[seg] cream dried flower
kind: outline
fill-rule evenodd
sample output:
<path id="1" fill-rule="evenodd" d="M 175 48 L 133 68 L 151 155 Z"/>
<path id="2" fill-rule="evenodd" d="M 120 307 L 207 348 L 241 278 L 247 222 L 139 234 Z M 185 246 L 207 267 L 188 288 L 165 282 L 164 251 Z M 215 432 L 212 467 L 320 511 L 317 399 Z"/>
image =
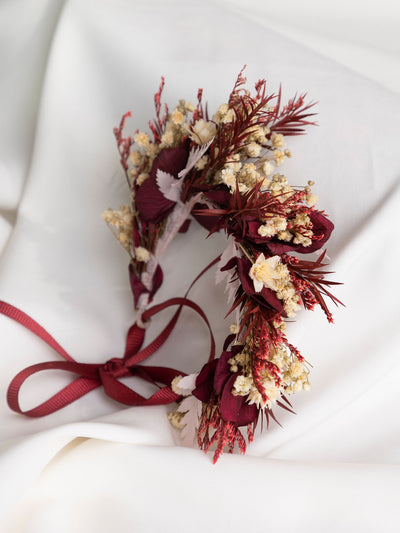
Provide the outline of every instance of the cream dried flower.
<path id="1" fill-rule="evenodd" d="M 262 252 L 258 257 L 256 261 L 252 266 L 249 272 L 249 276 L 253 281 L 255 292 L 261 292 L 264 286 L 275 291 L 279 290 L 283 280 L 289 279 L 289 273 L 286 266 L 281 264 L 279 256 L 274 256 L 266 259 Z"/>
<path id="2" fill-rule="evenodd" d="M 282 134 L 276 133 L 272 133 L 271 137 L 271 141 L 274 148 L 281 148 L 285 146 L 285 142 L 284 137 Z"/>
<path id="3" fill-rule="evenodd" d="M 233 390 L 232 391 L 234 395 L 238 395 L 243 396 L 248 394 L 253 384 L 253 380 L 252 377 L 242 376 L 244 375 L 239 375 L 236 379 L 233 386 Z"/>
<path id="4" fill-rule="evenodd" d="M 308 193 L 305 200 L 307 205 L 310 207 L 314 206 L 317 203 L 318 199 L 317 195 L 316 195 L 312 193 Z"/>
<path id="5" fill-rule="evenodd" d="M 256 158 L 260 156 L 261 150 L 261 146 L 255 142 L 252 142 L 247 145 L 246 144 L 245 150 L 248 157 Z"/>
<path id="6" fill-rule="evenodd" d="M 149 137 L 146 133 L 142 132 L 139 132 L 134 135 L 134 140 L 138 145 L 142 147 L 146 147 L 149 145 L 150 141 Z"/>
<path id="7" fill-rule="evenodd" d="M 171 118 L 172 122 L 176 125 L 178 125 L 182 124 L 184 120 L 184 116 L 182 112 L 177 108 L 172 112 Z"/>
<path id="8" fill-rule="evenodd" d="M 200 145 L 205 144 L 211 140 L 216 134 L 217 129 L 215 124 L 210 121 L 207 122 L 202 119 L 198 119 L 192 127 L 192 131 L 190 134 L 190 138 L 195 142 Z"/>
<path id="9" fill-rule="evenodd" d="M 233 170 L 229 168 L 224 168 L 221 172 L 221 181 L 226 185 L 233 191 L 236 189 L 236 180 L 235 175 Z"/>
<path id="10" fill-rule="evenodd" d="M 139 167 L 142 164 L 143 158 L 142 154 L 137 150 L 134 150 L 130 153 L 129 158 L 130 160 L 135 167 Z"/>
<path id="11" fill-rule="evenodd" d="M 135 247 L 135 258 L 138 262 L 142 262 L 146 263 L 149 261 L 150 257 L 150 253 L 146 248 L 139 246 L 140 247 Z"/>
<path id="12" fill-rule="evenodd" d="M 304 369 L 303 364 L 299 361 L 295 361 L 290 365 L 289 369 L 290 375 L 292 378 L 296 378 L 300 377 L 303 373 Z"/>
<path id="13" fill-rule="evenodd" d="M 280 150 L 276 149 L 273 154 L 276 165 L 279 166 L 284 162 L 285 154 Z"/>
<path id="14" fill-rule="evenodd" d="M 268 177 L 269 176 L 275 171 L 275 167 L 272 162 L 266 160 L 262 166 L 262 171 L 264 175 Z"/>

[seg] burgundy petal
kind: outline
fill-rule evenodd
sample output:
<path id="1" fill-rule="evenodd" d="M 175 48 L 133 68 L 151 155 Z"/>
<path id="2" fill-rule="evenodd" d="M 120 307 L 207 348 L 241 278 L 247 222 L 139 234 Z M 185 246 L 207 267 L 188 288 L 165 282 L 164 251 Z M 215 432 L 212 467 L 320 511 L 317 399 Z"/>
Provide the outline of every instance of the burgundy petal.
<path id="1" fill-rule="evenodd" d="M 160 222 L 168 213 L 174 207 L 175 203 L 164 196 L 159 189 L 156 180 L 150 177 L 141 184 L 137 191 L 135 201 L 141 219 L 145 221 L 156 223 Z"/>
<path id="2" fill-rule="evenodd" d="M 215 370 L 218 360 L 214 360 L 204 365 L 202 369 L 196 379 L 196 387 L 193 391 L 192 394 L 197 398 L 203 402 L 207 402 L 210 398 L 214 388 L 213 386 Z"/>
<path id="3" fill-rule="evenodd" d="M 163 281 L 163 272 L 159 264 L 157 267 L 153 277 L 153 281 L 152 288 L 150 292 L 150 293 L 151 299 L 160 287 Z"/>
<path id="4" fill-rule="evenodd" d="M 219 219 L 217 216 L 203 215 L 198 212 L 204 209 L 209 209 L 209 205 L 198 203 L 193 206 L 193 211 L 198 211 L 195 213 L 192 212 L 192 215 L 198 223 L 210 232 L 215 228 L 219 221 Z"/>
<path id="5" fill-rule="evenodd" d="M 150 173 L 150 177 L 142 183 L 139 187 L 136 194 L 136 204 L 141 220 L 157 223 L 161 221 L 175 205 L 175 202 L 165 198 L 159 189 L 157 183 L 157 171 L 161 170 L 177 177 L 179 172 L 185 167 L 188 155 L 188 148 L 189 144 L 186 140 L 181 146 L 174 148 L 167 148 L 162 150 L 154 160 Z"/>
<path id="6" fill-rule="evenodd" d="M 236 337 L 236 335 L 235 334 L 231 334 L 227 336 L 224 342 L 223 349 L 225 351 L 227 351 L 229 346 L 233 341 Z M 235 348 L 235 345 L 232 349 L 232 353 L 233 352 L 233 348 Z M 235 353 L 237 353 L 236 351 Z"/>
<path id="7" fill-rule="evenodd" d="M 186 140 L 181 146 L 174 148 L 166 148 L 161 151 L 154 160 L 150 174 L 150 178 L 156 181 L 157 175 L 157 171 L 160 170 L 167 172 L 177 178 L 180 171 L 184 169 L 187 161 L 189 149 L 189 143 Z"/>
<path id="8" fill-rule="evenodd" d="M 260 293 L 258 293 L 262 298 L 271 308 L 276 310 L 280 314 L 284 314 L 285 317 L 282 301 L 278 299 L 274 291 L 266 287 L 264 287 Z"/>
<path id="9" fill-rule="evenodd" d="M 256 420 L 258 416 L 258 410 L 255 404 L 249 405 L 243 396 L 234 396 L 231 391 L 234 383 L 238 374 L 234 374 L 230 378 L 223 389 L 221 401 L 221 416 L 226 421 L 235 423 L 238 426 L 244 426 Z"/>
<path id="10" fill-rule="evenodd" d="M 243 290 L 254 299 L 262 306 L 267 307 L 285 316 L 283 305 L 274 292 L 270 288 L 265 287 L 258 293 L 255 291 L 253 282 L 248 274 L 251 267 L 251 264 L 249 260 L 242 258 L 237 258 L 239 276 Z"/>
<path id="11" fill-rule="evenodd" d="M 191 221 L 190 219 L 187 219 L 182 225 L 179 230 L 179 233 L 186 233 L 188 231 Z"/>
<path id="12" fill-rule="evenodd" d="M 212 189 L 206 192 L 205 191 L 205 196 L 210 200 L 222 206 L 226 206 L 230 203 L 229 202 L 231 194 L 225 188 L 223 189 Z"/>
<path id="13" fill-rule="evenodd" d="M 239 276 L 241 283 L 242 287 L 246 294 L 253 296 L 255 293 L 254 285 L 253 282 L 249 276 L 249 272 L 251 267 L 251 264 L 249 260 L 242 258 L 237 258 L 238 270 Z"/>
<path id="14" fill-rule="evenodd" d="M 224 386 L 227 381 L 232 375 L 230 370 L 230 366 L 227 361 L 233 354 L 229 351 L 224 351 L 221 355 L 218 361 L 215 372 L 214 381 L 214 389 L 217 394 L 221 394 Z"/>
<path id="15" fill-rule="evenodd" d="M 161 267 L 158 265 L 153 278 L 153 284 L 150 292 L 148 289 L 147 289 L 133 271 L 132 265 L 130 263 L 129 268 L 129 276 L 131 288 L 134 298 L 135 307 L 137 307 L 140 296 L 144 293 L 149 293 L 150 297 L 150 301 L 161 285 L 163 280 L 163 273 Z"/>
<path id="16" fill-rule="evenodd" d="M 141 295 L 145 292 L 149 292 L 137 276 L 134 274 L 133 269 L 131 263 L 129 266 L 129 276 L 131 288 L 134 298 L 135 309 L 136 307 L 137 309 L 139 299 Z"/>

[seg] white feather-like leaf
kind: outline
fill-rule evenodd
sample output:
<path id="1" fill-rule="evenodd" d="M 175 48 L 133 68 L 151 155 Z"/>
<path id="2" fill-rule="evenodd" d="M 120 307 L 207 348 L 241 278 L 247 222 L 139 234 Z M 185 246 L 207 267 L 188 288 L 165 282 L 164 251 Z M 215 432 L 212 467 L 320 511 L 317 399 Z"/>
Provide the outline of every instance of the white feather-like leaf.
<path id="1" fill-rule="evenodd" d="M 177 203 L 180 199 L 180 195 L 182 187 L 182 181 L 175 179 L 173 175 L 159 169 L 157 172 L 157 184 L 162 194 L 168 199 Z"/>
<path id="2" fill-rule="evenodd" d="M 203 156 L 210 146 L 214 139 L 214 136 L 209 142 L 199 147 L 191 149 L 185 168 L 179 172 L 178 177 L 183 179 L 187 174 L 195 165 L 202 156 Z"/>
<path id="3" fill-rule="evenodd" d="M 237 256 L 236 246 L 235 245 L 234 240 L 235 239 L 231 238 L 228 240 L 228 244 L 224 250 L 219 261 L 217 265 L 216 276 L 216 284 L 220 283 L 228 277 L 230 278 L 232 274 L 230 271 L 220 271 L 232 258 Z"/>
<path id="4" fill-rule="evenodd" d="M 196 386 L 196 379 L 198 375 L 198 373 L 194 373 L 196 374 L 191 374 L 181 378 L 174 388 L 175 391 L 183 396 L 188 396 L 193 391 Z"/>
<path id="5" fill-rule="evenodd" d="M 184 412 L 185 414 L 180 422 L 185 425 L 181 432 L 181 441 L 184 446 L 192 447 L 194 443 L 199 425 L 202 411 L 202 402 L 191 394 L 181 402 L 177 410 L 179 412 Z"/>

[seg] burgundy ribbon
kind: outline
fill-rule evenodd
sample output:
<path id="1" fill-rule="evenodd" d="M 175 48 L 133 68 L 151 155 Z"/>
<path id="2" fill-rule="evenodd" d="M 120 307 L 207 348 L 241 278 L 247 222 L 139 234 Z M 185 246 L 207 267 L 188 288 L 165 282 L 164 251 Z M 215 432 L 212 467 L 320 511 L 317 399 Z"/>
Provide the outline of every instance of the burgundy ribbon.
<path id="1" fill-rule="evenodd" d="M 108 396 L 121 403 L 132 406 L 161 405 L 176 401 L 181 397 L 173 392 L 170 385 L 175 376 L 186 374 L 172 368 L 153 366 L 143 366 L 139 364 L 153 354 L 165 343 L 175 326 L 184 306 L 189 307 L 199 314 L 208 327 L 211 343 L 209 361 L 215 357 L 215 343 L 210 324 L 203 310 L 195 303 L 186 297 L 192 287 L 201 276 L 220 259 L 216 258 L 194 280 L 183 298 L 172 298 L 160 304 L 155 305 L 145 311 L 142 316 L 142 322 L 147 322 L 154 315 L 172 306 L 179 305 L 178 309 L 161 333 L 146 347 L 141 350 L 146 330 L 134 323 L 128 331 L 124 356 L 120 358 L 113 358 L 104 363 L 89 364 L 76 362 L 43 327 L 22 311 L 7 303 L 0 301 L 0 312 L 24 326 L 40 338 L 66 360 L 54 361 L 35 364 L 19 372 L 10 383 L 7 394 L 8 406 L 18 413 L 33 417 L 46 416 L 68 405 L 99 386 L 103 386 L 105 392 Z M 26 411 L 22 411 L 19 402 L 19 392 L 26 379 L 38 372 L 51 369 L 62 370 L 79 375 L 76 379 L 43 403 Z M 158 386 L 159 383 L 165 385 L 147 399 L 119 381 L 120 377 L 135 375 Z"/>

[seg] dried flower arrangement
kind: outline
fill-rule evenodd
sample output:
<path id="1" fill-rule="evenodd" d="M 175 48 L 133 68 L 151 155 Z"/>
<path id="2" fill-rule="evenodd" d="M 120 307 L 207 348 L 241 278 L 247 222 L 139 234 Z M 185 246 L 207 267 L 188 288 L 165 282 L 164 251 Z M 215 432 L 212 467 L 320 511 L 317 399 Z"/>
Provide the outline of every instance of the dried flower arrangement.
<path id="1" fill-rule="evenodd" d="M 155 97 L 156 118 L 149 123 L 153 138 L 138 130 L 132 137 L 124 137 L 125 122 L 130 113 L 125 115 L 115 133 L 123 167 L 130 192 L 130 203 L 117 210 L 108 209 L 103 216 L 130 257 L 130 280 L 138 316 L 136 323 L 143 328 L 148 317 L 148 307 L 162 282 L 161 258 L 178 232 L 185 232 L 191 219 L 195 219 L 211 233 L 223 231 L 227 234 L 227 248 L 204 272 L 217 262 L 217 282 L 225 282 L 227 286 L 229 311 L 235 317 L 220 356 L 215 359 L 215 346 L 212 337 L 210 358 L 198 373 L 187 376 L 168 368 L 170 384 L 164 375 L 160 382 L 167 384 L 169 401 L 179 401 L 177 408 L 168 414 L 171 423 L 181 430 L 183 442 L 192 446 L 197 437 L 198 446 L 205 451 L 214 449 L 214 463 L 224 450 L 232 452 L 236 444 L 243 454 L 246 449 L 246 439 L 239 428 L 245 427 L 249 443 L 260 418 L 276 420 L 272 407 L 277 406 L 292 411 L 288 395 L 309 389 L 309 366 L 302 355 L 287 339 L 285 318 L 294 318 L 301 307 L 311 310 L 319 304 L 330 323 L 333 319 L 325 301 L 326 296 L 336 304 L 341 302 L 327 290 L 337 282 L 325 280 L 325 251 L 313 260 L 300 260 L 297 254 L 310 254 L 322 248 L 330 236 L 334 226 L 324 213 L 314 208 L 318 198 L 311 192 L 312 182 L 303 187 L 292 187 L 278 168 L 291 153 L 285 147 L 285 137 L 304 133 L 304 127 L 311 124 L 312 104 L 306 104 L 304 95 L 296 97 L 281 107 L 281 93 L 268 95 L 266 80 L 257 81 L 253 96 L 245 87 L 246 80 L 241 70 L 227 103 L 222 104 L 211 119 L 202 101 L 202 89 L 198 91 L 197 106 L 181 100 L 171 113 L 161 102 L 164 78 Z M 175 322 L 183 305 L 191 306 L 206 320 L 203 312 L 186 295 L 183 299 L 176 298 L 157 306 L 156 312 L 170 305 L 179 305 Z"/>
<path id="2" fill-rule="evenodd" d="M 157 405 L 178 402 L 177 406 L 168 416 L 173 426 L 180 428 L 183 442 L 192 446 L 197 437 L 198 446 L 206 452 L 212 449 L 215 463 L 224 451 L 232 452 L 236 445 L 243 454 L 246 449 L 246 439 L 240 428 L 244 428 L 250 443 L 259 420 L 276 420 L 273 408 L 277 406 L 291 411 L 290 394 L 309 389 L 309 364 L 286 337 L 286 319 L 294 317 L 301 307 L 311 311 L 318 304 L 332 323 L 325 298 L 341 303 L 328 289 L 337 282 L 325 280 L 325 251 L 312 260 L 299 259 L 298 255 L 312 253 L 323 248 L 334 227 L 323 211 L 315 209 L 317 198 L 311 191 L 312 181 L 303 187 L 292 187 L 285 176 L 276 170 L 291 153 L 285 147 L 285 137 L 302 134 L 313 114 L 304 94 L 281 106 L 281 93 L 268 95 L 266 80 L 257 81 L 253 96 L 246 88 L 242 69 L 228 99 L 210 119 L 199 89 L 197 106 L 181 100 L 172 112 L 160 103 L 164 80 L 155 96 L 156 119 L 149 123 L 153 138 L 137 130 L 133 137 L 123 137 L 127 113 L 114 131 L 130 194 L 129 203 L 118 210 L 107 209 L 103 216 L 130 257 L 129 271 L 137 318 L 129 330 L 123 357 L 96 364 L 79 363 L 72 358 L 44 328 L 20 310 L 5 302 L 0 302 L 0 312 L 20 323 L 53 348 L 65 360 L 40 363 L 20 371 L 11 382 L 7 394 L 8 404 L 14 411 L 33 417 L 49 415 L 101 385 L 108 396 L 126 405 Z M 224 251 L 198 275 L 183 297 L 175 297 L 155 305 L 150 305 L 164 278 L 160 261 L 176 234 L 186 232 L 193 218 L 211 233 L 223 231 L 227 236 L 227 245 Z M 175 369 L 140 364 L 163 344 L 172 332 L 184 306 L 191 308 L 205 321 L 210 332 L 211 346 L 208 360 L 197 373 L 187 375 Z M 204 311 L 187 296 L 193 284 L 213 265 L 217 265 L 217 282 L 226 282 L 228 314 L 234 318 L 220 355 L 215 358 L 215 344 L 211 326 Z M 36 407 L 23 412 L 19 403 L 19 392 L 26 379 L 37 372 L 52 369 L 68 371 L 77 376 L 70 384 Z M 162 332 L 142 349 L 149 318 L 171 306 L 179 307 Z M 121 382 L 118 378 L 135 375 L 157 386 L 156 392 L 148 399 Z"/>

